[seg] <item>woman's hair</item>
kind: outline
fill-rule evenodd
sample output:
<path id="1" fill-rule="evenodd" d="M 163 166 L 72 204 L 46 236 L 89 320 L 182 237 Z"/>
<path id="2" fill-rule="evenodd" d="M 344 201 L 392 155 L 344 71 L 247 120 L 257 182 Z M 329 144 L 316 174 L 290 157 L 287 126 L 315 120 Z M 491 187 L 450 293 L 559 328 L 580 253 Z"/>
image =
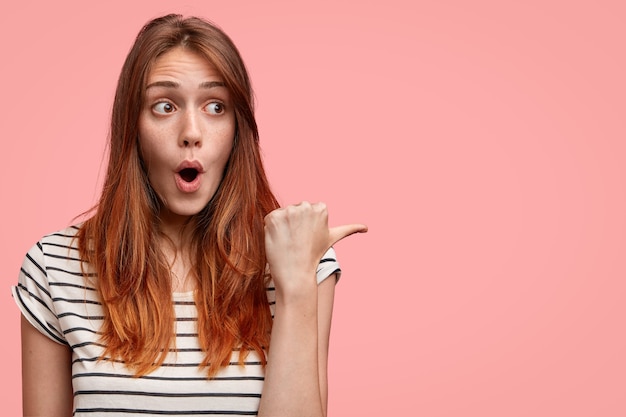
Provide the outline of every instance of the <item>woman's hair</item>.
<path id="1" fill-rule="evenodd" d="M 173 346 L 175 326 L 170 269 L 157 243 L 161 237 L 159 213 L 161 203 L 149 183 L 138 143 L 138 120 L 143 104 L 146 79 L 156 59 L 167 51 L 180 47 L 204 57 L 218 71 L 230 93 L 236 118 L 236 131 L 232 149 L 220 186 L 207 206 L 187 222 L 192 234 L 191 252 L 194 266 L 191 274 L 196 282 L 195 300 L 198 312 L 198 337 L 206 356 L 202 364 L 210 377 L 229 363 L 233 350 L 240 348 L 240 365 L 250 350 L 256 350 L 265 362 L 264 348 L 268 347 L 272 321 L 266 294 L 267 276 L 263 231 L 265 215 L 279 206 L 270 190 L 262 163 L 253 108 L 253 95 L 247 71 L 237 49 L 227 35 L 211 23 L 195 17 L 185 18 L 179 15 L 169 15 L 149 21 L 141 30 L 125 61 L 118 81 L 112 114 L 109 142 L 109 161 L 102 194 L 93 216 L 84 222 L 78 233 L 80 255 L 96 274 L 96 286 L 101 295 L 104 312 L 101 340 L 105 349 L 101 359 L 120 359 L 138 375 L 146 374 L 160 366 Z"/>

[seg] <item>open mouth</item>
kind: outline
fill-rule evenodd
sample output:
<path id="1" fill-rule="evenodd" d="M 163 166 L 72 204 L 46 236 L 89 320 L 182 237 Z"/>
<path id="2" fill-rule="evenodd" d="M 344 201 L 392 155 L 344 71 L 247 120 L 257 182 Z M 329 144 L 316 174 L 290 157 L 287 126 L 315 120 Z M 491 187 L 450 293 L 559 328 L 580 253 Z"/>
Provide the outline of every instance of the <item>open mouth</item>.
<path id="1" fill-rule="evenodd" d="M 187 182 L 191 182 L 195 180 L 198 175 L 198 170 L 194 168 L 186 168 L 179 171 L 179 174 L 184 181 Z"/>

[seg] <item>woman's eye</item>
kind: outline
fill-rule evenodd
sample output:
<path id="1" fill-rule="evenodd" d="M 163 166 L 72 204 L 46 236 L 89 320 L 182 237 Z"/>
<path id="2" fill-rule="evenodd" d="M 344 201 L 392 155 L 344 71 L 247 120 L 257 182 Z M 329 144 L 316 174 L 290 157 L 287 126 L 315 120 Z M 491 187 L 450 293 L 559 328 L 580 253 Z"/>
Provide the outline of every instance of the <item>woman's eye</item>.
<path id="1" fill-rule="evenodd" d="M 158 103 L 153 106 L 153 110 L 157 113 L 162 114 L 166 114 L 171 113 L 174 111 L 174 107 L 171 103 L 167 102 L 162 102 Z"/>
<path id="2" fill-rule="evenodd" d="M 213 103 L 209 103 L 206 107 L 207 111 L 211 114 L 220 114 L 224 112 L 224 106 L 222 103 L 216 102 L 211 102 Z"/>

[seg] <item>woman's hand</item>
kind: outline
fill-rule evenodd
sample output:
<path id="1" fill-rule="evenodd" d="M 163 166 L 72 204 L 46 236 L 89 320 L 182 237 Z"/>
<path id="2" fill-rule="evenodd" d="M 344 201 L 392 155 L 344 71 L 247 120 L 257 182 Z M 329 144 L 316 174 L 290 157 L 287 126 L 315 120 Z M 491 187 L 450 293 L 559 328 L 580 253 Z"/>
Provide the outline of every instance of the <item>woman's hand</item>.
<path id="1" fill-rule="evenodd" d="M 327 372 L 328 350 L 334 293 L 334 280 L 331 276 L 317 287 L 316 269 L 324 253 L 334 244 L 345 237 L 357 232 L 367 232 L 367 226 L 359 224 L 346 225 L 329 229 L 326 206 L 322 203 L 302 203 L 275 210 L 265 217 L 265 242 L 267 259 L 276 290 L 276 304 L 264 384 L 258 415 L 260 417 L 320 417 L 326 415 L 327 395 Z"/>
<path id="2" fill-rule="evenodd" d="M 367 226 L 360 224 L 351 224 L 328 229 L 328 213 L 325 203 L 310 203 L 305 201 L 297 205 L 292 205 L 274 210 L 265 217 L 265 238 L 266 254 L 270 270 L 277 290 L 284 296 L 296 296 L 308 287 L 316 285 L 315 272 L 320 260 L 326 251 L 338 241 L 354 233 L 367 231 Z"/>

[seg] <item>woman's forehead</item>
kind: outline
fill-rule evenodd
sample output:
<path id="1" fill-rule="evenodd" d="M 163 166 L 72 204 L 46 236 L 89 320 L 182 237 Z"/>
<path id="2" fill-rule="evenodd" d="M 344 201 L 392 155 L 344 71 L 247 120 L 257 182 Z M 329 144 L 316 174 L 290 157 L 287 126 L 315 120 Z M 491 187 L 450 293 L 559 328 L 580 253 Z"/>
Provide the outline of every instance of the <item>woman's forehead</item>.
<path id="1" fill-rule="evenodd" d="M 157 57 L 148 70 L 146 77 L 146 86 L 156 79 L 166 77 L 187 77 L 191 76 L 208 81 L 223 81 L 223 77 L 214 64 L 200 53 L 181 47 L 177 47 L 169 50 Z"/>

